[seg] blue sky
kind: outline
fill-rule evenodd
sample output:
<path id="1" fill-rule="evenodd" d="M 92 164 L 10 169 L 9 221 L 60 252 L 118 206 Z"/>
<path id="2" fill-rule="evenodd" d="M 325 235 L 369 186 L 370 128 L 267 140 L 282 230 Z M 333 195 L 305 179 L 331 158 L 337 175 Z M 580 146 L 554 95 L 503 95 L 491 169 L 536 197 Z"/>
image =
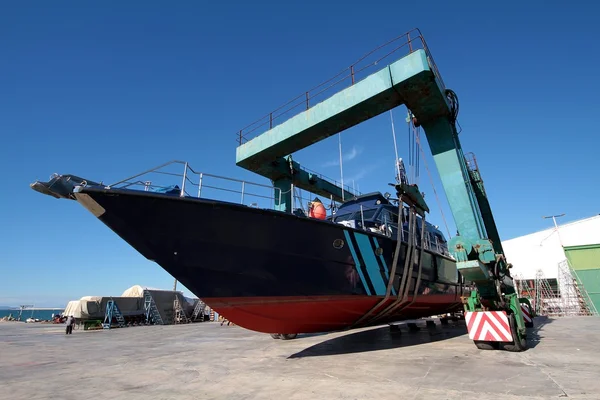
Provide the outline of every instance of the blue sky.
<path id="1" fill-rule="evenodd" d="M 76 203 L 40 195 L 28 187 L 36 179 L 47 180 L 51 173 L 70 173 L 110 183 L 171 159 L 187 160 L 196 170 L 264 182 L 262 178 L 235 166 L 236 132 L 252 121 L 330 77 L 378 45 L 417 26 L 424 33 L 446 85 L 459 94 L 462 147 L 477 156 L 502 239 L 508 239 L 548 227 L 552 223 L 541 216 L 565 213 L 564 222 L 598 214 L 598 150 L 600 146 L 594 116 L 598 109 L 597 46 L 593 39 L 600 37 L 596 19 L 598 8 L 593 2 L 530 1 L 487 4 L 472 2 L 429 2 L 426 7 L 395 2 L 368 7 L 351 5 L 347 2 L 213 3 L 184 1 L 172 3 L 147 1 L 89 3 L 62 1 L 6 4 L 0 16 L 0 138 L 0 165 L 3 175 L 0 221 L 0 304 L 25 303 L 56 307 L 84 295 L 117 295 L 133 284 L 169 288 L 174 280 L 156 264 L 146 260 Z M 385 191 L 392 180 L 394 152 L 388 113 L 342 133 L 345 182 L 355 181 L 362 191 Z M 337 179 L 339 175 L 337 136 L 294 155 L 301 164 Z M 407 157 L 407 132 L 404 108 L 394 110 L 400 157 Z M 443 225 L 425 168 L 421 167 L 421 188 L 427 193 L 432 212 L 430 220 Z M 441 207 L 452 224 L 448 205 Z M 437 176 L 431 157 L 427 158 L 433 174 Z M 437 187 L 444 203 L 443 190 Z"/>

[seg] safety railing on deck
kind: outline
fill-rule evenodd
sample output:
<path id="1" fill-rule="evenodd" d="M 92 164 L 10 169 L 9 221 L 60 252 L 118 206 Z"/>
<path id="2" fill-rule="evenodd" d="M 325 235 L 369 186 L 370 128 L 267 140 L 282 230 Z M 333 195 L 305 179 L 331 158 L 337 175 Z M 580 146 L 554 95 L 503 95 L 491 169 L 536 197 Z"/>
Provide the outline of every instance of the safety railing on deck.
<path id="1" fill-rule="evenodd" d="M 361 192 L 347 184 L 343 184 L 340 182 L 317 172 L 309 169 L 303 166 L 300 166 L 300 170 L 301 169 L 330 183 L 337 187 L 342 188 L 347 192 L 352 194 L 355 196 L 360 196 Z M 344 199 L 347 200 L 349 199 Z"/>
<path id="2" fill-rule="evenodd" d="M 240 145 L 256 136 L 262 130 L 270 129 L 288 119 L 292 116 L 310 108 L 328 98 L 339 91 L 356 83 L 374 72 L 377 68 L 381 68 L 381 64 L 384 60 L 389 64 L 419 49 L 424 50 L 427 57 L 430 68 L 439 81 L 443 88 L 446 88 L 444 83 L 423 36 L 418 28 L 416 28 L 381 45 L 364 55 L 355 62 L 331 78 L 294 98 L 240 130 L 237 134 L 237 140 Z M 392 56 L 400 56 L 392 60 Z"/>
<path id="3" fill-rule="evenodd" d="M 282 194 L 280 189 L 272 186 L 195 171 L 187 162 L 175 160 L 171 161 L 107 186 L 107 188 L 135 189 L 177 195 L 183 197 L 193 197 L 220 200 L 243 204 L 253 207 L 274 209 L 274 201 L 277 197 L 281 203 Z"/>

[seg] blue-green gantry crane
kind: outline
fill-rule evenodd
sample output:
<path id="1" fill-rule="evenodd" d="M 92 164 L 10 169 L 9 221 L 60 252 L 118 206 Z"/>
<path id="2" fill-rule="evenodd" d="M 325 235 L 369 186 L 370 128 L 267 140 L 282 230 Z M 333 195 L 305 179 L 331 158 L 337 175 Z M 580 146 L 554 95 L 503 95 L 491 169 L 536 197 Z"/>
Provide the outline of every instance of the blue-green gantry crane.
<path id="1" fill-rule="evenodd" d="M 356 75 L 352 66 L 348 70 L 349 86 L 317 104 L 310 105 L 310 92 L 298 99 L 304 110 L 277 125 L 272 124 L 278 112 L 269 114 L 264 121 L 268 127 L 265 132 L 249 140 L 245 140 L 245 132 L 240 130 L 236 158 L 237 165 L 270 179 L 283 195 L 276 196 L 275 203 L 280 210 L 292 211 L 293 197 L 290 188 L 297 187 L 338 201 L 354 197 L 348 190 L 302 168 L 289 155 L 376 116 L 404 104 L 414 117 L 414 124 L 423 128 L 457 227 L 457 235 L 449 240 L 449 250 L 462 277 L 474 287 L 469 296 L 463 297 L 465 316 L 470 336 L 479 348 L 488 349 L 504 348 L 511 351 L 521 351 L 527 349 L 526 328 L 521 307 L 528 300 L 519 298 L 505 257 L 500 238 L 477 164 L 474 159 L 466 159 L 459 140 L 457 128 L 458 102 L 455 92 L 446 88 L 420 31 L 414 30 L 400 37 L 406 40 L 400 45 L 409 49 L 408 54 L 363 78 L 355 81 Z M 429 210 L 416 185 L 399 184 L 395 186 L 399 195 L 422 215 Z M 504 335 L 497 335 L 494 331 L 504 331 Z"/>

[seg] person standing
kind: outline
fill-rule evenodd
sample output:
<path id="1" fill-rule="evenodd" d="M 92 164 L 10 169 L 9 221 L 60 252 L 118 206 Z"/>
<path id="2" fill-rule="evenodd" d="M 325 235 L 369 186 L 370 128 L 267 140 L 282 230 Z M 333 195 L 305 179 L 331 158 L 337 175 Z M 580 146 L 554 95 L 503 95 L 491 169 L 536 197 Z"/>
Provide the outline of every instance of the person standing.
<path id="1" fill-rule="evenodd" d="M 73 327 L 75 323 L 75 320 L 73 316 L 71 315 L 69 315 L 66 321 L 66 334 L 72 334 Z"/>

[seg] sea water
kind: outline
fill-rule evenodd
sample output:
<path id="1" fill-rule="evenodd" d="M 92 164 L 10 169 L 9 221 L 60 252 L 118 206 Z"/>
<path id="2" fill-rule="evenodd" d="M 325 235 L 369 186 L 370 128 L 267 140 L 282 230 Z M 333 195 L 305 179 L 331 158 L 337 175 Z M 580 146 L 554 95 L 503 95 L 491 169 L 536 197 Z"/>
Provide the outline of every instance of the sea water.
<path id="1" fill-rule="evenodd" d="M 52 320 L 52 314 L 56 315 L 61 313 L 65 310 L 62 308 L 57 308 L 55 309 L 24 309 L 21 315 L 21 320 L 24 321 L 29 318 L 32 318 L 42 320 Z M 0 319 L 11 314 L 16 319 L 19 314 L 19 309 L 9 309 L 11 310 L 4 309 L 0 309 Z"/>

